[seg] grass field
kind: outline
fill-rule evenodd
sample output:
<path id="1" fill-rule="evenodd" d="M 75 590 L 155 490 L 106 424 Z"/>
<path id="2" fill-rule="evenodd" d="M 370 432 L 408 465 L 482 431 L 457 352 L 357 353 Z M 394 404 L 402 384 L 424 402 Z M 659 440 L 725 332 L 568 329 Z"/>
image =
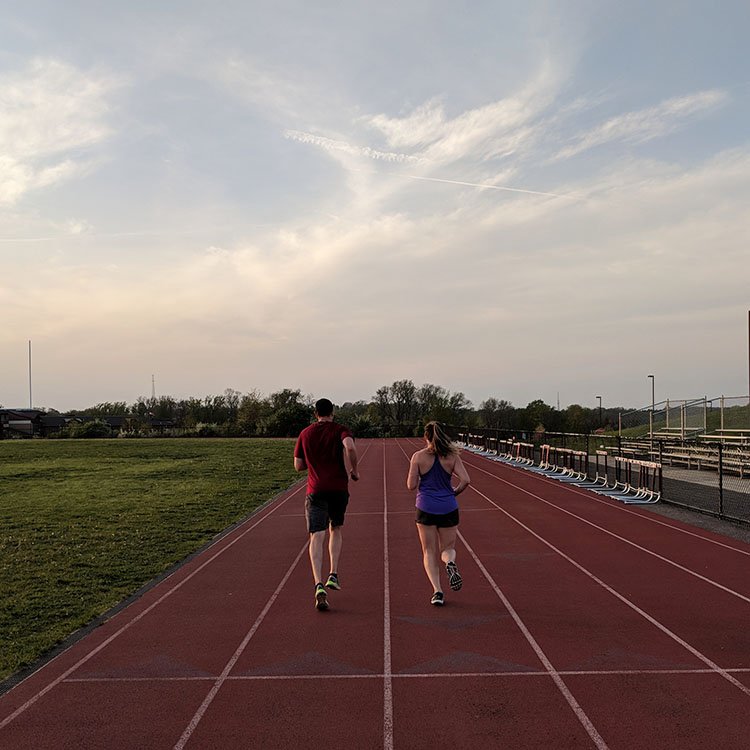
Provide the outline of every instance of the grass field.
<path id="1" fill-rule="evenodd" d="M 7 678 L 86 623 L 114 605 L 299 478 L 292 468 L 292 440 L 231 439 L 176 440 L 120 440 L 1 441 L 0 449 L 0 680 Z"/>

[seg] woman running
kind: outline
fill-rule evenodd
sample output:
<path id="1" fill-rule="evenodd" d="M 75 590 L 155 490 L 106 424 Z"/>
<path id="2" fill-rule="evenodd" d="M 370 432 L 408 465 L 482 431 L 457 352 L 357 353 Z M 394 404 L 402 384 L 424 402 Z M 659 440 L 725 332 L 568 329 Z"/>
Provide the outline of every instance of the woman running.
<path id="1" fill-rule="evenodd" d="M 424 435 L 426 447 L 412 454 L 407 480 L 408 489 L 417 490 L 416 505 L 416 522 L 422 548 L 424 569 L 433 588 L 431 605 L 440 606 L 444 605 L 444 596 L 440 582 L 440 561 L 445 565 L 451 590 L 458 591 L 463 583 L 456 564 L 455 542 L 459 520 L 459 512 L 456 497 L 470 485 L 470 478 L 461 460 L 458 447 L 452 442 L 439 423 L 433 421 L 426 424 Z M 459 479 L 456 488 L 452 486 L 452 475 Z"/>

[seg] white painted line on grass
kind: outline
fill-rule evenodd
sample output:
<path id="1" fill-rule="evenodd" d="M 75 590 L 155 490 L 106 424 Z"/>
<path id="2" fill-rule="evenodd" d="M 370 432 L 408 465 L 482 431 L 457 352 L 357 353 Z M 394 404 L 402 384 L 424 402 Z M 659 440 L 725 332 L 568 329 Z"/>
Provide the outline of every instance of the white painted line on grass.
<path id="1" fill-rule="evenodd" d="M 201 704 L 176 744 L 173 750 L 182 750 L 192 735 L 206 711 L 210 705 L 232 669 L 257 630 L 305 552 L 308 548 L 310 542 L 306 540 L 303 546 L 250 629 L 226 665 L 206 697 Z"/>
<path id="2" fill-rule="evenodd" d="M 601 750 L 607 750 L 608 746 L 597 730 L 560 675 L 554 668 L 543 650 L 526 626 L 507 598 L 484 566 L 461 532 L 456 533 L 489 583 L 508 611 L 554 682 L 597 748 Z"/>
<path id="3" fill-rule="evenodd" d="M 705 655 L 646 612 L 626 597 L 618 592 L 582 565 L 570 557 L 543 537 L 535 532 L 509 512 L 498 505 L 486 495 L 472 486 L 472 489 L 494 505 L 512 520 L 579 570 L 640 615 L 687 650 L 711 669 L 719 674 L 736 687 L 750 697 L 750 689 L 730 675 L 727 670 L 722 668 Z"/>
<path id="4" fill-rule="evenodd" d="M 750 604 L 750 597 L 738 592 L 683 565 L 624 537 L 559 506 L 526 489 L 473 464 L 468 464 L 473 468 L 478 470 L 503 483 L 515 488 L 524 493 L 584 523 L 621 541 L 709 584 Z"/>

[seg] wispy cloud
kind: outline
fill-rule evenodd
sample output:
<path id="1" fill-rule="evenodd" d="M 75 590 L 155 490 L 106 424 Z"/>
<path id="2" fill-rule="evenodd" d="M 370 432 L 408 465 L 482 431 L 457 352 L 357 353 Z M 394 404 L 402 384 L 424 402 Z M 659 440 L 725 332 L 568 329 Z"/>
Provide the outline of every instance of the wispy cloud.
<path id="1" fill-rule="evenodd" d="M 62 62 L 48 59 L 37 59 L 24 70 L 0 75 L 0 101 L 4 102 L 0 116 L 0 204 L 13 204 L 29 191 L 59 183 L 88 168 L 92 161 L 85 151 L 113 134 L 109 96 L 121 82 L 114 77 L 103 73 L 87 74 Z"/>
<path id="2" fill-rule="evenodd" d="M 554 100 L 560 87 L 562 72 L 549 61 L 542 61 L 535 75 L 514 93 L 496 101 L 466 110 L 452 118 L 446 116 L 443 103 L 438 99 L 429 100 L 402 117 L 389 117 L 383 114 L 362 118 L 365 123 L 385 136 L 389 145 L 395 147 L 421 147 L 421 156 L 431 163 L 444 165 L 464 159 L 470 159 L 478 163 L 523 154 L 543 134 L 541 116 Z"/>
<path id="3" fill-rule="evenodd" d="M 670 98 L 657 106 L 613 117 L 603 123 L 576 137 L 571 144 L 558 151 L 552 159 L 557 160 L 570 158 L 589 149 L 614 141 L 622 141 L 640 143 L 665 135 L 677 129 L 691 116 L 716 109 L 728 99 L 728 94 L 721 90 L 711 90 L 680 97 Z"/>

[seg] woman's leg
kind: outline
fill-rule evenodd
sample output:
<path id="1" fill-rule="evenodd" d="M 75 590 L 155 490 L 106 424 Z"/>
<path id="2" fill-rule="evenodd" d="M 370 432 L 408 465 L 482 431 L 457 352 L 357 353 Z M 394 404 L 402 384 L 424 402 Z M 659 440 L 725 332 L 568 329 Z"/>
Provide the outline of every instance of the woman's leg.
<path id="1" fill-rule="evenodd" d="M 440 555 L 441 560 L 445 565 L 449 562 L 455 562 L 456 554 L 455 547 L 455 543 L 458 527 L 454 526 L 452 527 L 438 528 Z"/>
<path id="2" fill-rule="evenodd" d="M 423 552 L 423 563 L 425 571 L 430 582 L 433 587 L 433 592 L 442 591 L 440 584 L 439 559 L 439 539 L 437 527 L 417 523 L 417 527 Z"/>

